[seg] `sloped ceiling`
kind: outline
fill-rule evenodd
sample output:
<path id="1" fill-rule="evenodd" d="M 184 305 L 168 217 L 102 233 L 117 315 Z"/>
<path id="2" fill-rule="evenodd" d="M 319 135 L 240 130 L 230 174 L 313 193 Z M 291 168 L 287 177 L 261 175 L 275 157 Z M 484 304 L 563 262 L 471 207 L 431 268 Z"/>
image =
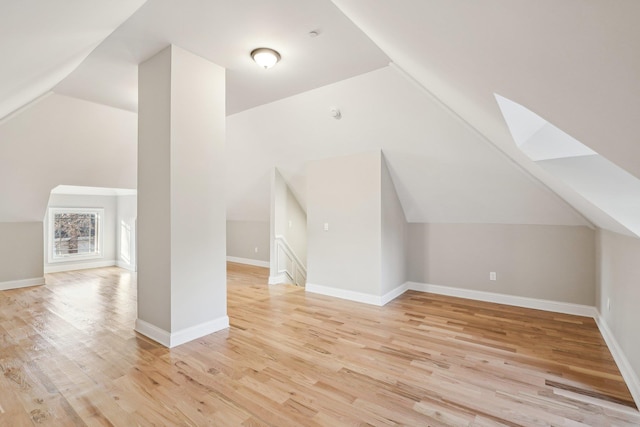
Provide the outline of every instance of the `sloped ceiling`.
<path id="1" fill-rule="evenodd" d="M 510 157 L 560 195 L 599 226 L 620 232 L 629 233 L 599 209 L 580 197 L 565 184 L 553 178 L 518 150 L 501 115 L 494 97 L 496 93 L 522 104 L 635 176 L 640 178 L 640 54 L 640 28 L 637 24 L 640 14 L 640 2 L 629 0 L 614 2 L 571 0 L 559 2 L 551 0 L 531 1 L 489 0 L 478 2 L 459 0 L 406 0 L 401 3 L 378 0 L 333 0 L 336 5 L 378 45 L 398 65 Z"/>
<path id="2" fill-rule="evenodd" d="M 310 160 L 376 148 L 383 149 L 408 220 L 418 222 L 483 222 L 585 225 L 589 223 L 572 206 L 597 225 L 624 233 L 617 223 L 534 163 L 516 148 L 495 100 L 496 93 L 521 103 L 636 176 L 640 176 L 640 122 L 639 83 L 640 3 L 630 0 L 614 2 L 584 1 L 439 0 L 404 0 L 400 2 L 373 0 L 247 0 L 233 2 L 218 0 L 150 0 L 118 28 L 53 90 L 60 94 L 130 110 L 137 109 L 136 65 L 172 42 L 227 68 L 229 218 L 268 220 L 268 172 L 277 165 L 303 203 L 305 198 L 305 164 Z M 283 62 L 265 72 L 252 63 L 248 54 L 254 48 L 266 44 L 282 52 Z M 60 47 L 74 44 L 58 40 L 51 53 L 36 50 L 33 56 L 61 61 L 68 56 Z M 7 33 L 21 35 L 30 10 L 26 6 Z M 83 179 L 48 184 L 109 186 L 83 174 Z M 338 106 L 344 115 L 340 121 L 329 117 L 330 106 Z M 94 9 L 66 14 L 89 19 Z M 56 75 L 41 68 L 51 83 L 73 66 Z M 104 27 L 90 19 L 86 21 L 87 31 Z M 27 81 L 7 87 L 39 87 Z M 45 26 L 42 38 L 58 33 Z M 29 46 L 28 38 L 13 47 Z M 319 37 L 308 37 L 311 30 L 319 31 Z M 59 150 L 68 149 L 61 138 Z M 19 135 L 11 144 L 22 144 Z"/>
<path id="3" fill-rule="evenodd" d="M 64 0 L 48 1 L 26 0 L 4 0 L 1 7 L 0 20 L 0 55 L 2 62 L 0 69 L 0 119 L 50 90 L 80 64 L 98 44 L 143 4 L 145 0 L 111 0 L 107 2 L 88 2 L 84 0 Z"/>
<path id="4" fill-rule="evenodd" d="M 506 149 L 512 146 L 492 95 L 496 93 L 520 103 L 636 176 L 640 176 L 640 120 L 640 24 L 640 2 L 633 0 L 611 2 L 596 0 L 548 0 L 526 1 L 498 0 L 469 1 L 463 0 L 404 0 L 400 3 L 383 0 L 334 0 L 335 4 L 401 67 L 492 140 Z"/>
<path id="5" fill-rule="evenodd" d="M 275 164 L 304 207 L 306 194 L 305 167 L 308 161 L 374 149 L 383 150 L 407 219 L 411 222 L 506 223 L 586 225 L 586 221 L 563 201 L 519 167 L 435 100 L 425 94 L 392 66 L 378 70 L 227 117 L 228 197 L 228 217 L 232 219 L 255 220 L 268 218 L 269 170 Z M 330 116 L 331 106 L 339 107 L 342 116 L 339 121 Z"/>
<path id="6" fill-rule="evenodd" d="M 329 0 L 245 0 L 239 1 L 217 0 L 149 0 L 136 14 L 119 28 L 86 59 L 80 66 L 55 88 L 56 92 L 137 112 L 137 65 L 150 57 L 171 43 L 211 61 L 227 69 L 227 113 L 232 114 L 259 105 L 299 93 L 385 66 L 389 63 L 389 58 L 356 27 Z M 258 67 L 250 57 L 250 52 L 257 47 L 269 47 L 279 51 L 283 58 L 276 68 L 266 71 Z M 310 37 L 310 31 L 317 31 L 317 37 Z"/>

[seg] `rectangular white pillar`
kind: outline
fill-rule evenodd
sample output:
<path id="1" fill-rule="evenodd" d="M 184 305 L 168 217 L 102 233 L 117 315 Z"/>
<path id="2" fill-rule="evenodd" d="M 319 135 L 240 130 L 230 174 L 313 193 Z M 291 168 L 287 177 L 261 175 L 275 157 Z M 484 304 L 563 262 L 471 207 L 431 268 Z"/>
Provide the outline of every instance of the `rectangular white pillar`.
<path id="1" fill-rule="evenodd" d="M 169 46 L 139 66 L 138 161 L 138 317 L 135 330 L 167 346 L 172 347 L 227 327 L 226 296 L 226 213 L 224 199 L 225 72 L 223 68 L 175 46 Z"/>

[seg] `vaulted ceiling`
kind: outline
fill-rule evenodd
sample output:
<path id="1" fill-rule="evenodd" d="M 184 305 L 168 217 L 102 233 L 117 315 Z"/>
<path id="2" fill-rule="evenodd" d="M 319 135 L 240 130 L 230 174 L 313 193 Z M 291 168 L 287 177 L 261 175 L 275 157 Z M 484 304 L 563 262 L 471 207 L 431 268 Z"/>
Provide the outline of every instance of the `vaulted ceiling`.
<path id="1" fill-rule="evenodd" d="M 628 229 L 518 150 L 496 102 L 496 94 L 520 103 L 636 177 L 640 177 L 640 31 L 640 3 L 634 0 L 604 1 L 423 0 L 386 1 L 382 0 L 183 0 L 117 1 L 89 7 L 81 1 L 13 1 L 3 3 L 1 55 L 7 59 L 0 82 L 0 118 L 48 91 L 129 111 L 137 110 L 137 65 L 171 42 L 227 68 L 227 95 L 228 217 L 232 219 L 268 220 L 269 170 L 277 166 L 303 204 L 306 195 L 305 164 L 311 160 L 371 149 L 383 149 L 408 221 L 416 222 L 460 222 L 595 225 L 627 234 Z M 284 58 L 274 69 L 262 70 L 250 60 L 249 51 L 262 45 L 278 49 Z M 9 153 L 10 144 L 20 145 L 19 129 L 6 118 L 0 127 L 4 152 Z M 328 114 L 330 106 L 342 109 L 342 120 L 335 120 Z M 41 104 L 40 108 L 68 103 L 62 99 Z M 49 182 L 46 188 L 79 182 Z"/>
<path id="2" fill-rule="evenodd" d="M 0 53 L 3 59 L 0 69 L 0 119 L 49 91 L 81 64 L 96 47 L 144 3 L 144 0 L 117 0 L 99 3 L 76 0 L 45 1 L 29 0 L 6 0 L 0 7 Z"/>
<path id="3" fill-rule="evenodd" d="M 232 1 L 191 0 L 177 2 L 173 0 L 150 0 L 135 14 L 111 34 L 77 69 L 55 87 L 56 92 L 126 109 L 137 112 L 137 65 L 171 43 L 210 60 L 227 69 L 227 113 L 231 114 L 360 74 L 387 65 L 389 58 L 357 28 L 329 1 L 306 0 Z M 252 50 L 263 45 L 277 49 L 283 58 L 276 69 L 266 71 L 256 66 L 250 56 Z M 312 31 L 318 32 L 317 38 L 309 36 Z"/>

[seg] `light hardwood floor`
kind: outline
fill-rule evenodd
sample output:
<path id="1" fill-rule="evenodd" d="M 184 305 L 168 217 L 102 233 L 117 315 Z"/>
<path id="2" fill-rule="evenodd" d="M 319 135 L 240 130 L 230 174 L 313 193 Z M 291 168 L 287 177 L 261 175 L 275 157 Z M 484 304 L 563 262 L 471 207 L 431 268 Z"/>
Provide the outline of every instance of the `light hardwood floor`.
<path id="1" fill-rule="evenodd" d="M 0 292 L 0 426 L 66 425 L 304 426 L 380 425 L 441 426 L 551 425 L 564 426 L 640 426 L 640 419 L 627 389 L 592 319 L 498 305 L 410 291 L 381 308 L 306 293 L 301 288 L 283 285 L 267 286 L 267 269 L 228 264 L 228 310 L 232 328 L 169 350 L 133 332 L 136 309 L 135 276 L 123 269 L 107 268 L 47 275 L 47 286 Z"/>

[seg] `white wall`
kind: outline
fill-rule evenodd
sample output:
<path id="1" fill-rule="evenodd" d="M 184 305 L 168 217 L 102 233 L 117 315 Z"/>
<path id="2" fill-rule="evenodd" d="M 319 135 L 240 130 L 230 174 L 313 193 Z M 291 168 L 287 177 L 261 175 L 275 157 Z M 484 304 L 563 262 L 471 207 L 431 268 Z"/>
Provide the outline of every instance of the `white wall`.
<path id="1" fill-rule="evenodd" d="M 640 395 L 640 354 L 640 260 L 640 239 L 619 234 L 604 230 L 600 230 L 597 234 L 598 251 L 597 292 L 597 299 L 596 304 L 598 309 L 630 364 L 635 374 L 636 400 Z"/>
<path id="2" fill-rule="evenodd" d="M 135 113 L 60 95 L 52 94 L 9 119 L 0 123 L 0 210 L 0 221 L 42 221 L 51 190 L 59 184 L 111 188 L 136 188 L 136 144 L 137 130 Z"/>
<path id="3" fill-rule="evenodd" d="M 44 256 L 42 240 L 43 232 L 43 223 L 39 222 L 0 222 L 0 266 L 0 290 L 30 285 L 44 284 L 43 260 Z"/>
<path id="4" fill-rule="evenodd" d="M 227 257 L 231 257 L 265 262 L 269 262 L 270 253 L 270 249 L 269 231 L 270 227 L 269 222 L 259 221 L 227 221 L 226 226 L 227 240 L 226 238 Z M 258 251 L 255 251 L 256 247 Z"/>
<path id="5" fill-rule="evenodd" d="M 380 268 L 381 256 L 381 200 L 380 195 L 381 173 L 381 151 L 370 151 L 364 153 L 316 161 L 309 164 L 307 171 L 307 220 L 308 242 L 308 263 L 307 288 L 313 285 L 339 289 L 343 291 L 379 296 L 381 288 Z M 324 231 L 323 226 L 328 223 L 329 231 Z"/>
<path id="6" fill-rule="evenodd" d="M 49 199 L 48 208 L 104 208 L 103 229 L 101 232 L 102 246 L 102 252 L 101 257 L 84 260 L 81 259 L 57 262 L 49 262 L 49 253 L 51 249 L 50 232 L 49 226 L 50 219 L 47 211 L 44 221 L 44 270 L 46 273 L 72 270 L 102 266 L 109 266 L 116 265 L 117 253 L 117 230 L 116 226 L 117 214 L 117 196 L 81 195 L 51 194 Z"/>
<path id="7" fill-rule="evenodd" d="M 137 195 L 122 195 L 117 197 L 116 241 L 116 254 L 117 266 L 135 271 L 137 267 L 137 261 L 136 257 L 137 253 L 137 232 L 136 228 L 137 220 Z"/>
<path id="8" fill-rule="evenodd" d="M 139 65 L 139 101 L 140 109 L 138 115 L 139 138 L 138 145 L 138 196 L 137 201 L 138 225 L 138 318 L 165 331 L 171 331 L 171 193 L 169 168 L 171 147 L 170 142 L 170 125 L 171 114 L 170 97 L 171 77 L 170 72 L 171 52 L 169 48 L 165 50 Z"/>
<path id="9" fill-rule="evenodd" d="M 311 161 L 379 149 L 383 150 L 388 164 L 395 174 L 393 178 L 408 222 L 545 224 L 588 225 L 587 221 L 545 186 L 538 182 L 455 116 L 444 106 L 410 82 L 394 66 L 383 68 L 232 115 L 227 118 L 229 145 L 228 183 L 232 181 L 237 192 L 228 198 L 230 217 L 237 220 L 259 220 L 268 216 L 268 182 L 266 178 L 275 164 L 304 207 L 308 196 L 305 167 Z M 342 113 L 342 120 L 335 120 L 329 115 L 328 106 L 340 106 Z M 491 99 L 497 112 L 492 92 L 485 94 Z"/>
<path id="10" fill-rule="evenodd" d="M 0 204 L 0 222 L 2 230 L 1 240 L 14 240 L 18 229 L 25 226 L 31 230 L 19 239 L 26 245 L 20 258 L 13 259 L 16 253 L 0 258 L 0 283 L 4 277 L 14 280 L 27 280 L 43 274 L 43 222 L 51 190 L 59 184 L 115 188 L 136 188 L 136 138 L 137 130 L 135 113 L 60 95 L 52 94 L 11 117 L 0 122 Z M 33 240 L 35 228 L 39 230 L 37 241 Z M 31 224 L 20 226 L 15 223 Z"/>
<path id="11" fill-rule="evenodd" d="M 306 266 L 307 260 L 307 220 L 306 213 L 303 209 L 288 185 L 286 188 L 286 204 L 284 229 L 282 233 L 293 251 L 303 264 Z"/>
<path id="12" fill-rule="evenodd" d="M 595 233 L 591 228 L 576 226 L 473 224 L 411 224 L 407 228 L 408 272 L 410 281 L 525 297 L 588 305 L 593 306 L 595 301 Z M 497 281 L 489 281 L 490 271 L 497 272 Z"/>
<path id="13" fill-rule="evenodd" d="M 381 159 L 381 267 L 381 293 L 384 295 L 402 285 L 407 281 L 407 270 L 405 248 L 405 236 L 407 224 L 404 212 L 397 194 L 384 155 Z"/>

